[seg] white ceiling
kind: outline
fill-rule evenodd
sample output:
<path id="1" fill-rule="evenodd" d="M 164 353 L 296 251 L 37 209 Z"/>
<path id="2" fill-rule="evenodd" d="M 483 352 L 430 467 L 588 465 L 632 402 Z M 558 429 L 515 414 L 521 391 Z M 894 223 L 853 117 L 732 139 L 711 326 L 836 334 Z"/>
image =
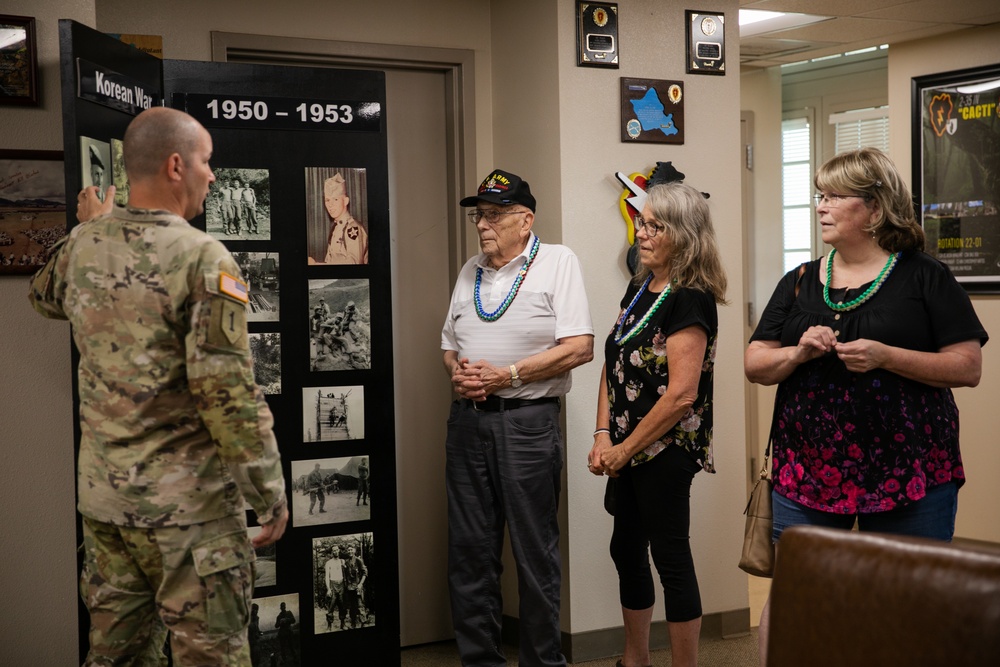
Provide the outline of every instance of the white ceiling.
<path id="1" fill-rule="evenodd" d="M 831 16 L 828 20 L 800 27 L 770 32 L 741 39 L 740 50 L 741 68 L 745 70 L 768 67 L 842 53 L 885 44 L 893 44 L 1000 22 L 1000 0 L 825 0 L 740 0 L 740 8 Z"/>

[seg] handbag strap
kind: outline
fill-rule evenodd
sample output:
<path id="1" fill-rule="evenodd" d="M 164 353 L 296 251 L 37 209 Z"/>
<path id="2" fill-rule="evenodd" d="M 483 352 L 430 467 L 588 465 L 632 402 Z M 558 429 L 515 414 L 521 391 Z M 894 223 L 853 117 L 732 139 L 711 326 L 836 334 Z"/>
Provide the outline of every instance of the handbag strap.
<path id="1" fill-rule="evenodd" d="M 768 442 L 765 451 L 765 455 L 759 475 L 760 479 L 767 479 L 770 471 L 769 465 L 774 429 L 777 423 L 776 419 L 778 414 L 778 402 L 776 399 L 772 415 L 771 428 L 769 432 Z M 794 290 L 793 300 L 797 299 L 800 289 L 800 283 L 806 270 L 806 263 L 801 263 L 798 269 Z"/>

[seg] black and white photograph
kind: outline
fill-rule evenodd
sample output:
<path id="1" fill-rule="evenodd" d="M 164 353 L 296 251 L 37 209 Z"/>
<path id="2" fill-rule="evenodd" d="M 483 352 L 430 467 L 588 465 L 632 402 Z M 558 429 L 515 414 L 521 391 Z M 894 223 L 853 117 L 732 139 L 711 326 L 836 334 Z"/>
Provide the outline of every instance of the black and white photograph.
<path id="1" fill-rule="evenodd" d="M 62 151 L 0 150 L 0 274 L 32 274 L 45 263 L 50 248 L 66 234 L 65 170 Z"/>
<path id="2" fill-rule="evenodd" d="M 125 170 L 123 150 L 123 142 L 118 139 L 112 138 L 110 143 L 111 155 L 112 183 L 116 189 L 114 200 L 116 205 L 121 206 L 126 206 L 128 201 L 129 191 L 129 184 L 127 174 Z"/>
<path id="3" fill-rule="evenodd" d="M 275 322 L 279 320 L 279 254 L 272 252 L 234 252 L 233 256 L 240 267 L 244 279 L 248 283 L 249 292 L 247 308 L 247 320 L 251 322 Z"/>
<path id="4" fill-rule="evenodd" d="M 260 169 L 220 167 L 213 170 L 217 179 L 211 186 L 206 203 L 206 231 L 212 236 L 223 241 L 258 240 L 271 240 L 270 191 L 270 178 L 268 169 Z"/>
<path id="5" fill-rule="evenodd" d="M 292 524 L 296 527 L 371 520 L 371 471 L 368 456 L 346 457 L 292 461 Z"/>
<path id="6" fill-rule="evenodd" d="M 103 203 L 107 187 L 112 184 L 112 170 L 111 147 L 109 143 L 84 136 L 80 136 L 82 187 L 98 186 L 100 190 L 98 197 Z"/>
<path id="7" fill-rule="evenodd" d="M 279 333 L 274 332 L 270 333 L 249 333 L 249 344 L 253 361 L 254 379 L 265 395 L 281 394 L 281 342 Z"/>
<path id="8" fill-rule="evenodd" d="M 359 265 L 368 264 L 368 250 L 367 171 L 363 168 L 311 167 L 305 169 L 308 264 L 347 265 Z"/>
<path id="9" fill-rule="evenodd" d="M 255 548 L 256 561 L 254 565 L 254 588 L 258 589 L 269 586 L 277 585 L 276 555 L 276 542 L 263 547 Z M 248 534 L 251 540 L 258 536 L 263 529 L 259 526 L 248 526 Z"/>
<path id="10" fill-rule="evenodd" d="M 250 649 L 252 667 L 301 667 L 301 633 L 299 593 L 275 596 L 254 598 L 251 607 L 251 616 L 248 629 L 248 642 Z"/>
<path id="11" fill-rule="evenodd" d="M 372 533 L 357 534 L 313 539 L 314 590 L 314 633 L 318 635 L 375 626 L 374 591 L 373 582 L 374 546 Z"/>
<path id="12" fill-rule="evenodd" d="M 369 283 L 368 279 L 315 279 L 308 282 L 308 298 L 310 342 L 310 370 L 315 371 L 371 369 L 370 310 Z"/>
<path id="13" fill-rule="evenodd" d="M 306 387 L 302 389 L 303 401 L 303 441 L 308 442 L 316 442 L 364 439 L 365 432 L 364 413 L 364 386 L 329 386 L 327 387 Z"/>

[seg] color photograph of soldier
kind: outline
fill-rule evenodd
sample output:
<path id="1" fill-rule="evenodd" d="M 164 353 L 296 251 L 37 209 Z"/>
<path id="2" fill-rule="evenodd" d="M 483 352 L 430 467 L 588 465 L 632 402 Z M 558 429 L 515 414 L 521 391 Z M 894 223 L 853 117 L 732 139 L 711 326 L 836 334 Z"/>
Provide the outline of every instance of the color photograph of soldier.
<path id="1" fill-rule="evenodd" d="M 330 386 L 328 387 L 306 387 L 302 389 L 303 401 L 303 442 L 315 442 L 364 439 L 365 434 L 364 411 L 364 386 Z"/>
<path id="2" fill-rule="evenodd" d="M 239 265 L 244 279 L 247 283 L 249 290 L 247 319 L 251 322 L 279 321 L 279 254 L 272 252 L 232 252 L 233 256 Z"/>
<path id="3" fill-rule="evenodd" d="M 83 187 L 95 186 L 99 187 L 98 198 L 103 203 L 107 187 L 112 184 L 111 178 L 112 174 L 111 147 L 109 143 L 84 136 L 80 136 L 81 154 L 81 170 Z"/>
<path id="4" fill-rule="evenodd" d="M 375 619 L 372 568 L 374 561 L 374 548 L 372 533 L 357 534 L 313 539 L 314 592 L 314 634 L 322 634 L 375 626 Z"/>
<path id="5" fill-rule="evenodd" d="M 299 597 L 297 593 L 277 596 L 254 598 L 251 607 L 251 616 L 248 629 L 248 641 L 250 648 L 252 667 L 300 667 L 301 663 L 300 637 L 301 633 Z"/>
<path id="6" fill-rule="evenodd" d="M 211 186 L 205 207 L 206 230 L 210 235 L 223 241 L 254 240 L 271 240 L 270 191 L 269 171 L 265 169 L 236 168 L 214 168 L 216 180 Z"/>
<path id="7" fill-rule="evenodd" d="M 7 158 L 0 150 L 0 274 L 32 274 L 45 263 L 49 249 L 66 234 L 65 170 L 62 159 Z"/>
<path id="8" fill-rule="evenodd" d="M 356 265 L 367 264 L 369 246 L 367 204 L 367 174 L 364 168 L 313 167 L 305 169 L 306 193 L 307 250 L 308 264 Z"/>
<path id="9" fill-rule="evenodd" d="M 292 487 L 291 491 L 292 525 L 297 527 L 371 520 L 371 470 L 366 456 L 346 457 L 292 461 Z M 362 476 L 364 476 L 365 499 L 363 503 L 359 496 Z"/>
<path id="10" fill-rule="evenodd" d="M 129 184 L 127 174 L 125 170 L 123 148 L 123 142 L 119 139 L 112 138 L 110 143 L 111 151 L 111 160 L 112 182 L 116 189 L 114 197 L 115 205 L 124 206 L 127 204 L 129 193 Z"/>
<path id="11" fill-rule="evenodd" d="M 281 354 L 280 333 L 249 333 L 249 344 L 253 360 L 253 367 L 254 379 L 265 395 L 281 393 Z"/>
<path id="12" fill-rule="evenodd" d="M 254 549 L 256 560 L 254 567 L 254 590 L 278 584 L 277 583 L 276 556 L 276 544 L 272 544 Z M 252 539 L 261 533 L 261 526 L 248 526 L 248 535 Z"/>
<path id="13" fill-rule="evenodd" d="M 308 295 L 310 345 L 310 371 L 325 371 L 371 369 L 370 315 L 369 284 L 368 279 L 320 279 L 309 281 Z"/>

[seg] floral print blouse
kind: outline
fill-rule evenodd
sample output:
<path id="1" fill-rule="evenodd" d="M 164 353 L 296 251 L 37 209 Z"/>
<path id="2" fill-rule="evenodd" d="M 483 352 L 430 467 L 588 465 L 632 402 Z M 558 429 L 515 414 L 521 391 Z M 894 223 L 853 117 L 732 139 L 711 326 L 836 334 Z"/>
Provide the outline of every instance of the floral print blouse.
<path id="1" fill-rule="evenodd" d="M 960 486 L 966 481 L 959 446 L 959 413 L 950 389 L 933 387 L 881 369 L 860 373 L 851 373 L 833 351 L 800 366 L 778 386 L 771 429 L 773 485 L 776 493 L 811 509 L 840 514 L 874 513 L 901 507 L 923 498 L 930 487 L 952 482 Z M 947 345 L 974 339 L 984 345 L 988 338 L 967 295 L 944 264 L 922 252 L 904 253 L 891 274 L 874 296 L 854 310 L 838 313 L 825 306 L 818 259 L 806 264 L 805 272 L 799 280 L 797 268 L 784 276 L 771 297 L 751 340 L 780 341 L 783 346 L 796 345 L 804 331 L 813 325 L 831 326 L 842 343 L 863 338 L 918 351 L 936 351 Z M 831 289 L 832 302 L 849 301 L 863 293 L 868 284 L 854 289 Z M 797 298 L 794 291 L 797 279 L 801 288 Z"/>
<path id="2" fill-rule="evenodd" d="M 610 411 L 611 440 L 616 445 L 623 442 L 666 390 L 669 380 L 666 340 L 675 332 L 693 325 L 704 327 L 708 337 L 696 401 L 674 427 L 632 458 L 631 465 L 636 466 L 646 462 L 671 445 L 682 446 L 706 472 L 715 472 L 712 443 L 713 415 L 713 383 L 718 323 L 715 299 L 711 294 L 695 289 L 678 288 L 667 296 L 642 331 L 619 347 L 614 341 L 618 323 L 612 329 L 605 343 L 606 377 Z M 627 332 L 654 304 L 659 294 L 646 290 L 639 298 L 623 324 L 623 331 Z M 640 287 L 631 283 L 621 303 L 623 311 L 631 302 Z"/>

